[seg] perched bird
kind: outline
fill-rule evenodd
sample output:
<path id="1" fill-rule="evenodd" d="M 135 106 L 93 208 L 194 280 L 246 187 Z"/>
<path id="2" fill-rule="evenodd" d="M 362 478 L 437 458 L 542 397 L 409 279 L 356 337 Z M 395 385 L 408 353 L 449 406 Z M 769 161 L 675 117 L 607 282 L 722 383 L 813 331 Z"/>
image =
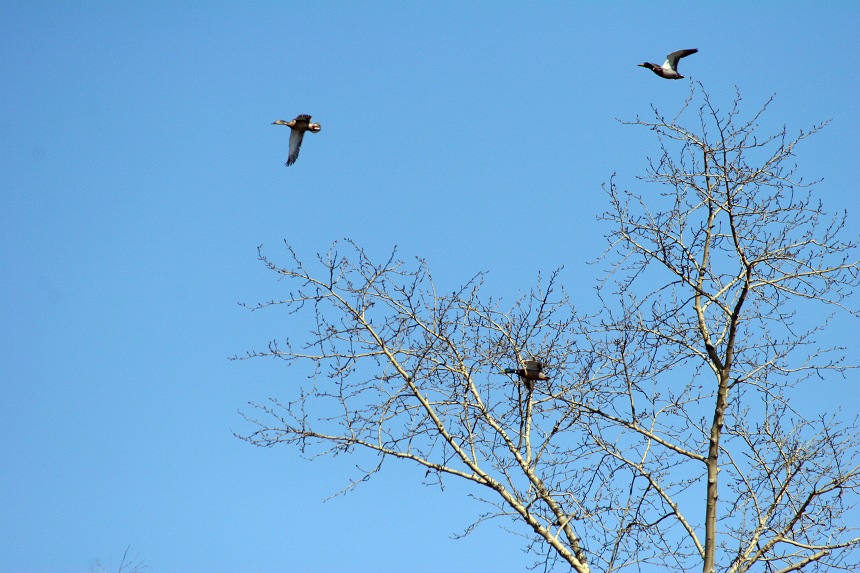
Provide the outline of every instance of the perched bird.
<path id="1" fill-rule="evenodd" d="M 291 133 L 289 143 L 289 152 L 288 159 L 284 165 L 288 166 L 292 165 L 297 159 L 304 135 L 307 130 L 315 134 L 321 130 L 321 124 L 310 122 L 312 115 L 302 114 L 290 121 L 280 120 L 273 122 L 273 125 L 285 125 L 291 128 Z"/>
<path id="2" fill-rule="evenodd" d="M 542 381 L 551 379 L 543 371 L 543 363 L 536 360 L 525 360 L 523 363 L 524 368 L 518 369 L 508 369 L 504 370 L 504 374 L 517 374 L 524 382 L 530 391 L 533 387 L 534 380 L 535 381 L 541 380 Z"/>
<path id="3" fill-rule="evenodd" d="M 667 59 L 662 66 L 652 63 L 646 62 L 638 65 L 638 66 L 651 69 L 656 75 L 666 79 L 680 79 L 685 77 L 678 73 L 677 69 L 678 65 L 678 61 L 682 58 L 690 55 L 696 53 L 699 49 L 685 49 L 673 52 L 667 55 Z"/>

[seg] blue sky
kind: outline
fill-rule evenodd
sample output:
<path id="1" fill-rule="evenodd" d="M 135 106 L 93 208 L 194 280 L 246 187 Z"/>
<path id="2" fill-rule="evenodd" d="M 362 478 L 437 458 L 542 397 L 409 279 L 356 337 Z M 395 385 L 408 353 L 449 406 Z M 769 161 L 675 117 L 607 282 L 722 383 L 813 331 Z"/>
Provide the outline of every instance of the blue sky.
<path id="1" fill-rule="evenodd" d="M 793 133 L 829 118 L 832 125 L 797 149 L 800 172 L 809 179 L 825 178 L 819 190 L 829 210 L 848 209 L 851 236 L 860 232 L 860 202 L 856 184 L 860 11 L 853 2 L 706 3 L 693 7 L 651 3 L 395 2 L 2 2 L 0 6 L 0 337 L 0 572 L 87 572 L 96 559 L 115 567 L 126 545 L 155 572 L 364 571 L 441 570 L 517 570 L 531 562 L 518 538 L 489 523 L 464 540 L 450 540 L 483 510 L 455 483 L 443 492 L 420 485 L 421 471 L 395 463 L 352 495 L 322 502 L 344 486 L 359 457 L 305 462 L 291 448 L 258 450 L 231 436 L 244 427 L 236 411 L 249 401 L 276 396 L 296 380 L 278 361 L 230 362 L 227 358 L 306 327 L 279 313 L 248 313 L 235 303 L 278 298 L 282 287 L 255 259 L 258 245 L 277 258 L 284 238 L 306 257 L 347 236 L 380 257 L 396 246 L 403 257 L 424 256 L 442 285 L 456 286 L 481 269 L 489 271 L 488 290 L 505 295 L 531 286 L 537 274 L 565 265 L 564 282 L 585 307 L 594 304 L 591 260 L 602 251 L 604 229 L 594 219 L 607 205 L 600 186 L 616 171 L 621 184 L 630 187 L 657 149 L 649 133 L 616 122 L 649 112 L 650 103 L 672 114 L 689 92 L 689 81 L 663 81 L 635 65 L 690 46 L 701 51 L 683 61 L 680 72 L 702 83 L 726 107 L 738 85 L 750 114 L 774 93 L 777 98 L 761 124 L 766 132 L 787 124 Z M 309 112 L 324 130 L 306 137 L 298 163 L 285 169 L 289 131 L 270 122 Z M 852 381 L 825 386 L 815 394 L 849 403 L 860 395 Z M 856 324 L 839 319 L 828 335 L 857 353 Z"/>

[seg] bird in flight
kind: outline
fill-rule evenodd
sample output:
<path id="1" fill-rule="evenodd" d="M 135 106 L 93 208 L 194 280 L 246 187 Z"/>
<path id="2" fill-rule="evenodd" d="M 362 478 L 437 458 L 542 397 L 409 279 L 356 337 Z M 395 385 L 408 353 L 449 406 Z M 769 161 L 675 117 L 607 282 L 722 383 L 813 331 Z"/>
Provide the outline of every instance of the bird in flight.
<path id="1" fill-rule="evenodd" d="M 679 60 L 684 57 L 696 53 L 699 49 L 683 49 L 668 54 L 666 60 L 662 66 L 653 63 L 647 62 L 638 65 L 638 66 L 651 69 L 655 74 L 665 79 L 680 79 L 685 77 L 678 73 L 677 69 Z"/>
<path id="2" fill-rule="evenodd" d="M 542 381 L 551 379 L 543 371 L 543 363 L 536 360 L 523 360 L 523 368 L 519 369 L 508 369 L 504 370 L 504 374 L 517 374 L 524 382 L 530 391 L 533 387 L 534 380 L 535 381 L 541 380 Z"/>
<path id="3" fill-rule="evenodd" d="M 273 122 L 273 125 L 285 125 L 291 128 L 291 133 L 289 143 L 289 151 L 288 158 L 285 165 L 290 166 L 297 160 L 304 135 L 307 130 L 315 134 L 321 130 L 321 125 L 310 121 L 313 116 L 305 114 L 301 114 L 291 121 L 279 120 Z"/>

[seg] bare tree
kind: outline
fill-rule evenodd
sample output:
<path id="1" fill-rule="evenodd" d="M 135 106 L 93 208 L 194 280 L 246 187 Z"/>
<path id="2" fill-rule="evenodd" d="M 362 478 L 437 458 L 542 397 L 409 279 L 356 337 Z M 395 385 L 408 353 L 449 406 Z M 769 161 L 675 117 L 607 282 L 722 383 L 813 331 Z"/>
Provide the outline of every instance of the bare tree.
<path id="1" fill-rule="evenodd" d="M 128 554 L 131 546 L 127 546 L 124 552 L 120 563 L 117 569 L 117 573 L 142 573 L 146 567 L 145 562 L 137 557 L 129 558 Z M 91 570 L 94 573 L 108 573 L 108 570 L 97 560 L 94 566 Z"/>
<path id="2" fill-rule="evenodd" d="M 308 266 L 289 246 L 290 261 L 281 266 L 260 253 L 260 259 L 293 287 L 288 297 L 249 307 L 256 310 L 278 305 L 312 317 L 316 326 L 307 339 L 277 341 L 242 358 L 269 356 L 311 366 L 310 382 L 286 399 L 257 404 L 244 416 L 253 426 L 243 438 L 260 447 L 291 443 L 310 456 L 369 450 L 379 462 L 353 480 L 347 491 L 380 470 L 386 457 L 407 460 L 425 467 L 427 483 L 457 478 L 470 481 L 491 510 L 473 523 L 501 516 L 526 526 L 538 568 L 564 562 L 579 573 L 626 570 L 784 572 L 806 569 L 855 571 L 860 563 L 860 536 L 845 520 L 860 494 L 858 422 L 846 414 L 810 415 L 791 404 L 792 388 L 806 381 L 846 372 L 841 349 L 822 347 L 815 339 L 828 325 L 831 310 L 858 315 L 845 304 L 860 272 L 853 242 L 843 240 L 845 216 L 828 216 L 792 164 L 796 146 L 822 126 L 790 138 L 785 130 L 763 138 L 755 134 L 766 105 L 750 119 L 742 120 L 739 95 L 726 113 L 718 109 L 699 85 L 673 120 L 666 121 L 655 108 L 653 119 L 629 122 L 654 132 L 661 151 L 641 180 L 642 191 L 621 191 L 613 179 L 606 187 L 611 207 L 604 215 L 610 245 L 600 260 L 608 272 L 597 288 L 599 304 L 593 314 L 576 311 L 554 272 L 519 299 L 507 304 L 482 294 L 486 275 L 478 274 L 455 292 L 439 292 L 423 260 L 408 265 L 393 254 L 379 265 L 354 243 L 337 244 Z M 504 370 L 522 368 L 530 360 L 542 360 L 548 379 L 525 379 Z"/>

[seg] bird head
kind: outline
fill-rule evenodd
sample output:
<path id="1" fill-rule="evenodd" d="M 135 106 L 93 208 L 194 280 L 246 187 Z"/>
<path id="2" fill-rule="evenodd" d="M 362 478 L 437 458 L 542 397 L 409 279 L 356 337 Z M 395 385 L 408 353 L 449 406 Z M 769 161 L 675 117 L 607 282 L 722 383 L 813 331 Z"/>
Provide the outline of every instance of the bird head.
<path id="1" fill-rule="evenodd" d="M 649 68 L 653 65 L 645 61 L 645 63 L 639 64 L 638 63 L 638 67 L 642 67 Z"/>
<path id="2" fill-rule="evenodd" d="M 271 124 L 276 125 L 288 125 L 291 123 L 284 120 L 280 119 L 275 121 Z"/>

